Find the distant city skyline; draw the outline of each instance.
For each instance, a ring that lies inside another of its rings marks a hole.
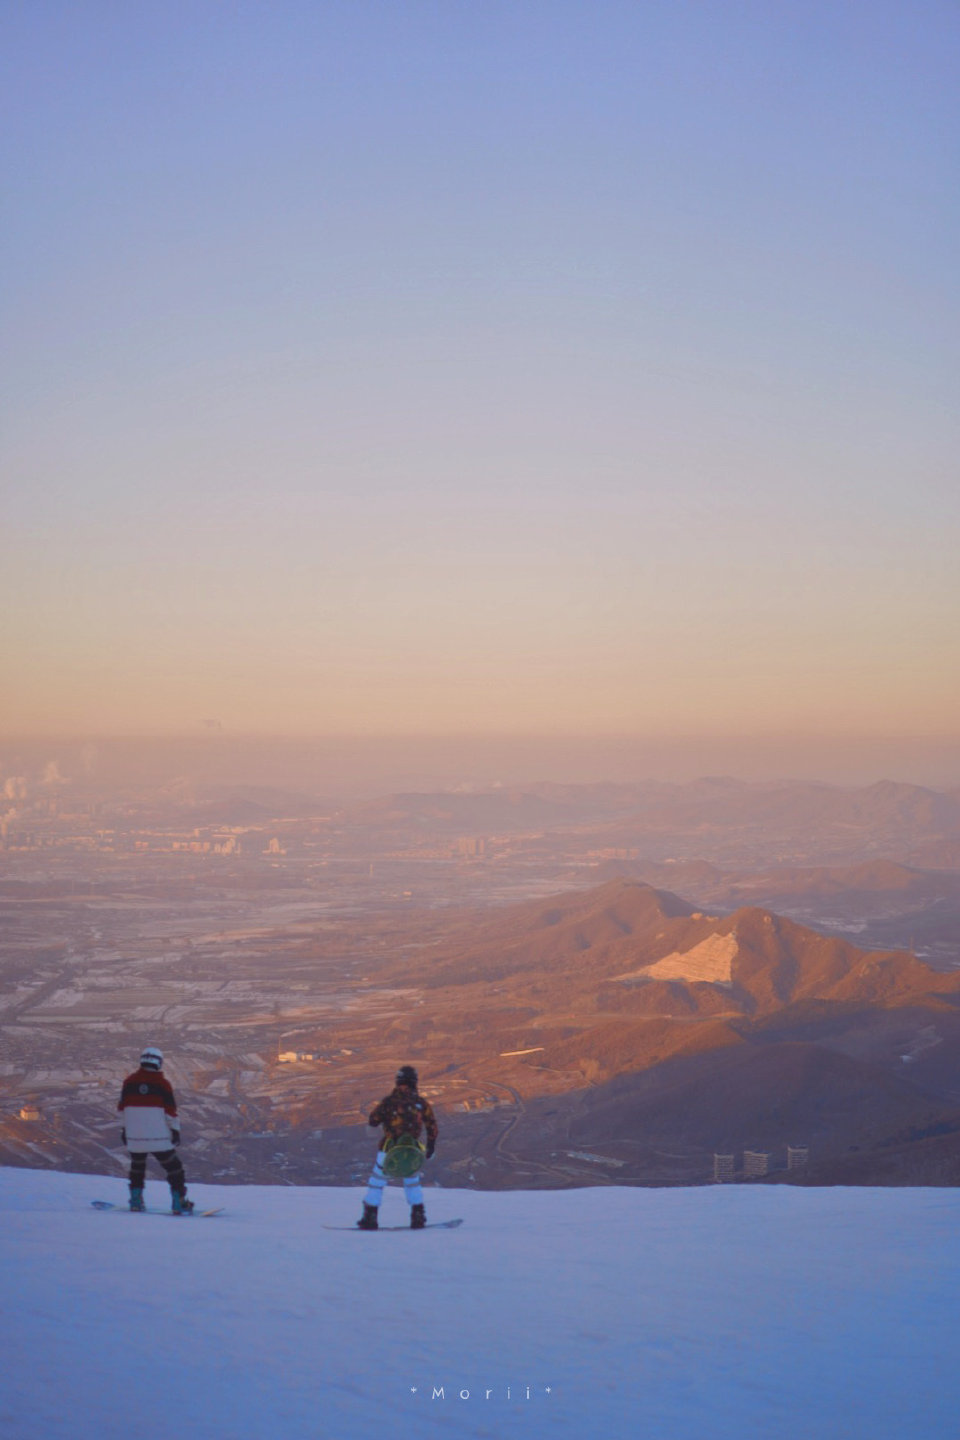
[[[915,774],[960,740],[957,357],[960,11],[933,1],[680,6],[617,0],[466,4],[281,1],[261,10],[188,1],[161,12],[95,2],[75,9],[42,2],[1,12],[6,218],[2,463],[5,481],[1,736],[255,734],[605,737],[738,744],[753,736],[812,757],[817,746],[908,745]]]

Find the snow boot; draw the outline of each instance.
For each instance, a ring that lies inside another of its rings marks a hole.
[[[417,1229],[424,1228],[427,1223],[424,1204],[415,1204],[411,1207],[410,1226],[411,1229]]]
[[[144,1192],[142,1187],[130,1187],[129,1210],[142,1213],[145,1209]]]
[[[364,1230],[378,1230],[378,1212],[377,1207],[364,1203],[362,1216],[357,1222],[357,1228]]]
[[[177,1214],[188,1214],[192,1213],[194,1209],[194,1205],[192,1201],[186,1198],[185,1192],[172,1192],[171,1197],[172,1213]]]

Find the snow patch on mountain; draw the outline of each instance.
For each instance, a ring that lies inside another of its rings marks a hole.
[[[692,983],[698,982],[728,984],[732,982],[732,965],[738,953],[738,943],[735,933],[725,934],[713,934],[685,952],[674,951],[650,966],[616,977],[620,981],[643,979],[676,980]]]

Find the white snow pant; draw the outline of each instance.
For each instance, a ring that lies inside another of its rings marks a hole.
[[[384,1190],[388,1182],[382,1168],[385,1152],[379,1151],[368,1182],[368,1186],[364,1199],[364,1204],[379,1208],[382,1201]],[[421,1177],[418,1173],[403,1180],[404,1191],[408,1204],[412,1206],[424,1203],[421,1182]]]

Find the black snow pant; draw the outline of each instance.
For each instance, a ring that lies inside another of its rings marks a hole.
[[[150,1152],[164,1169],[172,1194],[186,1195],[185,1171],[178,1155],[174,1149],[158,1152]],[[130,1189],[144,1189],[146,1166],[148,1152],[132,1152],[129,1176]]]

